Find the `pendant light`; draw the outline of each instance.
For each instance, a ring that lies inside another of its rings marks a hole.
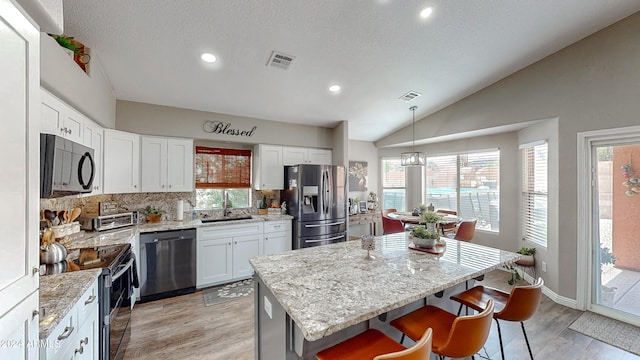
[[[415,152],[415,111],[417,108],[417,106],[412,106],[409,110],[413,112],[412,131],[412,141],[413,143],[411,152],[403,152],[401,155],[401,166],[422,166],[426,164],[426,154],[422,152]]]

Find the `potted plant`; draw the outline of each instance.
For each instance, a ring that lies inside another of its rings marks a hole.
[[[147,223],[148,222],[160,222],[165,211],[152,206],[146,206],[143,210],[143,211],[146,216]]]
[[[425,211],[427,212],[422,212],[421,216],[422,220],[426,223],[426,228],[431,231],[436,231],[436,223],[441,220],[441,216],[438,214],[434,212],[430,211]]]
[[[427,229],[423,227],[416,227],[409,233],[415,246],[422,248],[433,248],[437,240],[440,236],[436,231],[432,231]]]
[[[603,305],[609,306],[613,305],[614,300],[617,289],[617,287],[612,287],[601,284],[601,301]],[[603,266],[611,264],[614,265],[616,260],[615,256],[612,254],[611,250],[607,247],[600,247],[600,253],[601,275],[603,271]]]
[[[523,247],[515,252],[524,256],[513,264],[504,265],[503,267],[511,272],[511,278],[507,281],[509,285],[514,285],[522,279],[517,269],[516,264],[522,266],[532,266],[535,264],[534,255],[537,249],[533,248],[529,248]]]

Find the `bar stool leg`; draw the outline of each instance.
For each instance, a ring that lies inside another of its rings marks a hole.
[[[501,335],[501,330],[498,319],[495,319],[496,321],[499,337],[500,348],[501,352],[501,356],[502,360],[505,360],[504,350],[503,347],[503,343]]]
[[[532,360],[534,360],[530,346],[525,329],[524,324],[525,323],[521,322],[520,321],[522,329],[524,336],[528,349],[531,359]]]

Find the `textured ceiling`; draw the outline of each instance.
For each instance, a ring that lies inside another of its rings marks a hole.
[[[97,52],[118,99],[295,123],[332,127],[339,121],[348,119],[350,139],[375,141],[411,123],[410,106],[417,105],[416,120],[426,116],[596,31],[640,10],[640,0],[448,0],[417,1],[409,0],[110,0],[64,0],[65,33],[82,41]],[[265,66],[273,49],[297,57],[287,71]],[[220,59],[214,64],[205,64],[200,59],[201,52],[212,52]],[[411,89],[423,95],[409,103],[397,99]],[[434,6],[434,14],[426,20],[420,19],[417,14],[426,5]],[[343,87],[339,94],[330,93],[326,88],[335,82]]]

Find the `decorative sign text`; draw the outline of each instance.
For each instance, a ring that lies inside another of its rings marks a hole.
[[[208,133],[212,133],[219,134],[235,136],[244,136],[251,137],[254,133],[258,126],[254,126],[251,130],[243,130],[231,128],[231,124],[229,123],[218,121],[206,121],[203,126],[204,131]]]

